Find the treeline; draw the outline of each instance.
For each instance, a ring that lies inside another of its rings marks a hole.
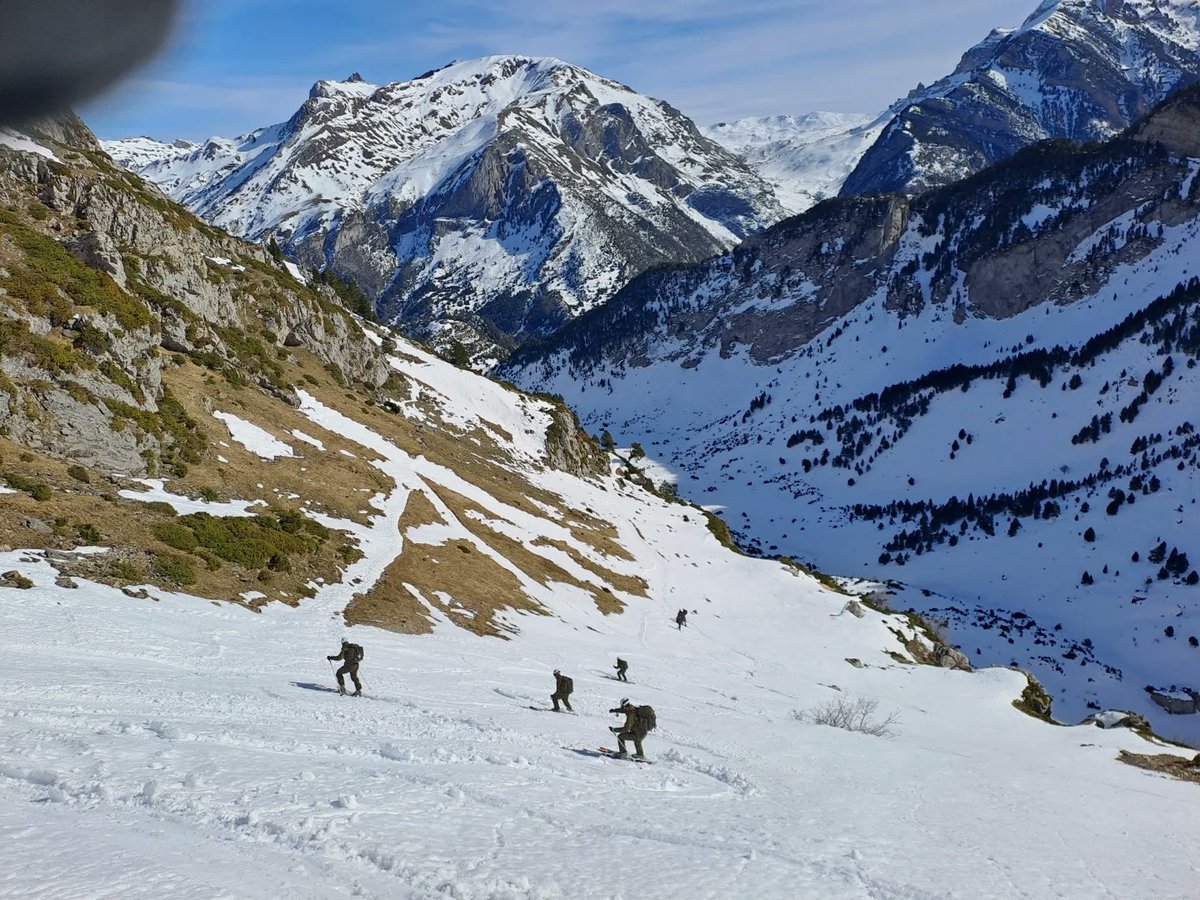
[[[927,414],[934,395],[958,389],[966,392],[975,381],[1005,378],[1004,397],[1012,396],[1020,378],[1027,378],[1046,388],[1060,367],[1082,368],[1149,328],[1142,341],[1158,347],[1159,354],[1167,356],[1162,371],[1150,370],[1142,379],[1143,391],[1119,413],[1122,422],[1134,422],[1141,407],[1173,371],[1174,363],[1169,354],[1176,352],[1186,356],[1190,367],[1200,352],[1200,278],[1194,277],[1087,341],[1077,350],[1059,345],[1020,352],[992,363],[975,365],[955,364],[856,398],[847,405],[832,406],[809,418],[812,423],[824,423],[827,431],[833,431],[842,448],[834,454],[824,453],[821,458],[806,460],[805,470],[828,463],[837,468],[854,468],[859,475],[868,469],[874,457],[859,462],[876,437],[873,431],[884,418],[892,420],[894,432],[881,436],[875,455],[888,449],[904,435],[915,419]],[[1071,441],[1076,444],[1096,440],[1111,429],[1111,413],[1084,426]],[[1080,382],[1072,378],[1071,385],[1077,388]]]

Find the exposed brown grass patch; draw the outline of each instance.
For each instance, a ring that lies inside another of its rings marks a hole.
[[[334,432],[323,429],[296,410],[256,388],[231,385],[200,367],[187,362],[167,369],[163,378],[192,417],[205,422],[211,441],[201,463],[190,466],[187,476],[169,481],[169,490],[197,497],[202,490],[215,489],[220,497],[290,504],[309,502],[304,508],[364,524],[376,511],[367,503],[374,494],[392,492],[395,484],[370,462],[378,458],[374,452]],[[228,412],[261,427],[292,447],[297,456],[266,461],[232,440],[223,422],[213,418],[213,411]],[[324,451],[291,435],[295,428],[321,441]]]
[[[110,553],[58,565],[66,573],[117,586],[148,583],[169,590],[183,590],[197,596],[255,607],[274,599],[294,606],[311,591],[306,584],[318,578],[338,582],[350,546],[345,534],[336,532],[311,554],[289,556],[288,571],[247,569],[217,557],[202,548],[186,553],[157,539],[155,528],[178,520],[174,512],[161,506],[118,497],[119,488],[97,472],[90,472],[90,484],[69,475],[67,464],[17,447],[9,441],[0,441],[0,468],[49,486],[49,498],[40,502],[24,492],[0,495],[0,545],[36,549],[69,550],[91,543],[113,548]],[[195,581],[183,585],[160,572],[171,561],[185,560]],[[267,597],[247,602],[239,595],[253,591]]]
[[[607,585],[582,581],[552,561],[536,553],[509,537],[492,530],[471,513],[486,519],[491,517],[486,511],[467,498],[441,486],[431,486],[433,491],[468,531],[497,551],[516,566],[530,579],[542,585],[563,584],[578,588],[590,594],[599,610],[606,613],[621,612],[625,605],[615,596]]]
[[[410,550],[418,549],[406,542],[401,556],[385,569],[378,582],[365,592],[356,594],[344,612],[345,621],[350,625],[363,624],[408,634],[425,634],[432,630],[428,609],[404,586],[408,566],[414,560]],[[407,534],[408,530],[421,525],[438,523],[442,519],[424,492],[411,491],[398,526],[402,535]]]
[[[1181,780],[1200,783],[1200,754],[1191,760],[1171,754],[1137,754],[1121,749],[1118,756],[1119,761],[1140,768],[1168,775]]]
[[[372,589],[354,600],[346,612],[347,623],[370,624],[391,630],[419,633],[429,631],[428,609],[409,591],[409,584],[429,601],[442,607],[452,621],[479,635],[506,637],[505,630],[496,622],[496,614],[506,608],[546,615],[546,610],[528,596],[518,578],[468,541],[459,539],[440,545],[417,544],[406,540],[401,556],[391,564]],[[401,531],[420,525],[442,522],[442,518],[428,498],[421,492],[412,492],[401,523]],[[455,603],[446,603],[447,595]]]
[[[621,574],[601,566],[564,542],[544,537],[540,537],[531,542],[531,546],[540,547],[552,547],[568,555],[578,564],[616,589],[628,594],[641,597],[648,596],[649,587],[645,580],[639,576]],[[620,612],[624,606],[618,603],[617,608],[605,612]]]

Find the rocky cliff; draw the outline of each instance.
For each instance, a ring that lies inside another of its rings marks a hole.
[[[671,106],[556,59],[491,57],[455,64],[409,81],[378,86],[356,79],[318,83],[290,121],[232,140],[215,139],[202,146],[119,140],[105,145],[114,156],[206,219],[254,241],[274,237],[304,268],[331,268],[378,300],[381,314],[420,336],[443,344],[458,339],[489,355],[527,337],[550,333],[574,316],[603,302],[633,276],[656,265],[702,261],[784,215],[769,186]]]

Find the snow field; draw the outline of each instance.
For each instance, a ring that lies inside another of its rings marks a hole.
[[[1081,370],[1082,388],[1064,391],[1062,371],[1046,389],[1023,377],[1008,401],[1001,378],[938,394],[906,433],[862,475],[844,468],[818,467],[805,474],[800,461],[835,445],[785,447],[791,432],[825,426],[807,422],[817,412],[952,364],[988,364],[1021,349],[1077,346],[1197,273],[1195,255],[1200,226],[1190,221],[1165,228],[1162,245],[1139,262],[1120,266],[1094,298],[1064,306],[1044,304],[1004,320],[970,318],[961,326],[952,325],[949,308],[930,305],[899,323],[876,295],[838,322],[842,334],[822,333],[802,351],[772,365],[755,365],[741,346],[722,359],[716,348],[691,348],[695,367],[682,368],[669,343],[651,344],[651,365],[577,374],[557,358],[547,379],[535,365],[524,385],[563,395],[594,434],[607,427],[619,442],[640,441],[660,472],[675,472],[681,495],[714,508],[746,540],[757,539],[763,552],[791,554],[833,573],[883,580],[898,579],[913,587],[897,605],[950,615],[951,637],[979,664],[1019,663],[1032,670],[1054,697],[1056,716],[1077,722],[1098,706],[1129,708],[1148,717],[1162,735],[1191,742],[1200,741],[1200,716],[1167,716],[1143,691],[1147,684],[1189,683],[1200,656],[1186,638],[1200,632],[1196,589],[1159,582],[1144,592],[1144,579],[1158,569],[1130,563],[1133,550],[1145,555],[1161,539],[1190,553],[1200,486],[1171,459],[1154,469],[1164,488],[1111,518],[1105,515],[1107,484],[1089,498],[1090,514],[1078,514],[1085,491],[1062,504],[1063,516],[1054,523],[1025,519],[1016,538],[1005,537],[1008,516],[998,518],[999,533],[912,557],[903,568],[877,563],[884,546],[904,524],[847,521],[846,506],[1007,492],[1051,479],[1078,479],[1097,469],[1102,458],[1125,463],[1133,439],[1197,422],[1194,398],[1200,378],[1177,354],[1175,371],[1129,425],[1116,415],[1142,388],[1129,384],[1163,362],[1134,339]],[[1034,636],[977,627],[976,615],[993,610],[1026,613],[1048,630],[1061,624],[1061,647],[1038,645]],[[1071,445],[1071,437],[1095,415],[1113,414],[1113,430],[1093,443]],[[1061,660],[1071,644],[1092,640],[1099,660],[1122,671],[1120,679],[1089,662]],[[743,421],[742,415],[760,392],[772,395],[772,402]],[[974,437],[949,460],[949,451],[961,428]],[[1085,568],[1098,580],[1091,589],[1079,585]],[[1080,535],[1095,526],[1098,541],[1087,545]],[[915,233],[901,239],[919,253]],[[1180,635],[1172,641],[1162,635],[1168,625]],[[1128,478],[1111,483],[1127,489]]]
[[[661,546],[654,597],[620,618],[574,608],[556,618],[520,617],[523,634],[513,641],[484,640],[445,625],[431,638],[410,638],[358,627],[349,634],[368,650],[361,672],[368,699],[338,698],[324,654],[334,652],[343,629],[322,605],[260,613],[159,592],[161,602],[135,601],[100,585],[73,592],[53,587],[53,570],[21,553],[0,555],[0,568],[19,567],[38,583],[33,590],[6,595],[2,685],[10,699],[0,723],[0,891],[26,896],[92,896],[98,874],[117,876],[112,896],[170,896],[605,897],[934,897],[1093,896],[1100,881],[1117,896],[1187,897],[1194,868],[1175,849],[1198,836],[1192,787],[1115,764],[1116,746],[1145,747],[1129,733],[1053,728],[1026,718],[1008,705],[1023,679],[1001,669],[972,674],[899,666],[879,651],[889,638],[883,617],[832,617],[843,601],[774,565],[683,555],[703,539],[674,516],[640,523]],[[841,695],[873,697],[902,717],[895,738],[873,738],[793,721],[791,713]],[[608,710],[624,695],[655,705],[661,726],[645,743],[656,765],[646,768],[572,752],[612,743]],[[556,665],[575,678],[574,718],[526,708],[547,704]],[[676,632],[669,615],[690,596],[697,610],[688,629]],[[609,680],[609,668],[618,653],[631,661],[632,686]],[[254,872],[241,886],[227,884],[229,866]],[[31,886],[20,863],[38,858],[38,882]],[[79,849],[71,858],[45,852],[68,842]],[[857,670],[842,660],[853,653],[868,664]],[[1079,807],[1101,794],[1082,822]]]
[[[456,627],[442,605],[428,604],[437,622],[433,636],[413,637],[342,624],[341,610],[397,557],[404,540],[445,540],[460,528],[451,516],[440,534],[401,534],[396,527],[410,492],[441,483],[479,503],[504,534],[571,538],[557,521],[506,507],[430,460],[410,457],[346,416],[303,394],[301,410],[314,422],[376,451],[398,488],[371,501],[378,513],[370,527],[326,521],[357,532],[365,557],[297,609],[270,605],[259,612],[153,589],[154,600],[136,600],[101,584],[59,589],[51,565],[27,550],[0,554],[0,572],[16,568],[36,582],[31,590],[0,589],[5,624],[0,643],[0,844],[0,897],[384,897],[527,898],[740,897],[884,898],[995,897],[1190,896],[1196,868],[1182,848],[1200,837],[1193,786],[1118,764],[1116,749],[1152,750],[1128,731],[1047,727],[1012,708],[1024,676],[1000,668],[972,674],[901,665],[885,653],[909,627],[895,617],[839,615],[846,600],[780,564],[738,557],[721,549],[696,511],[606,479],[588,483],[551,469],[526,473],[531,481],[615,526],[631,559],[591,558],[648,581],[648,599],[624,596],[626,612],[604,617],[588,596],[565,586],[526,585],[551,615],[507,614],[513,640],[482,639]],[[489,422],[506,401],[515,459],[530,451],[541,406],[407,350],[393,362],[472,421]],[[624,696],[655,706],[660,725],[646,742],[649,768],[575,752],[613,744],[611,708]],[[841,697],[871,699],[900,719],[893,737],[870,737],[797,721],[793,714]],[[337,697],[328,655],[345,635],[365,646],[363,699]],[[530,710],[548,704],[556,666],[575,678],[575,717]],[[631,686],[611,677],[617,655],[630,661]],[[695,610],[683,632],[673,626],[674,611]]]
[[[282,457],[294,457],[295,453],[291,446],[278,439],[262,428],[246,421],[233,414],[217,411],[212,415],[225,424],[234,440],[248,451],[267,461]]]

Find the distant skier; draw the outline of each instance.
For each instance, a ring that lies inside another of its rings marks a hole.
[[[680,609],[677,614],[675,619],[678,630],[682,630],[682,627],[686,626],[687,622],[687,609]]]
[[[632,740],[635,748],[635,759],[645,759],[642,742],[649,732],[656,728],[656,718],[653,708],[647,705],[636,706],[627,698],[623,698],[617,708],[609,710],[610,713],[619,714],[623,713],[626,717],[623,727],[610,727],[610,731],[618,736],[619,756],[627,757],[626,741]]]
[[[628,681],[626,674],[628,666],[627,661],[618,657],[617,659],[615,668],[617,673],[616,678],[622,681]]]
[[[556,685],[555,693],[550,697],[553,704],[553,711],[561,711],[559,706],[560,700],[565,706],[567,711],[573,711],[572,707],[569,700],[569,696],[573,691],[573,680],[569,677],[562,674],[560,670],[554,669],[554,674]]]
[[[353,696],[361,696],[362,687],[358,677],[358,667],[364,657],[364,651],[361,646],[343,639],[340,653],[335,656],[328,656],[327,659],[331,661],[343,661],[343,666],[337,670],[336,675],[339,687],[339,694],[345,694],[344,675],[349,675],[356,689]]]

